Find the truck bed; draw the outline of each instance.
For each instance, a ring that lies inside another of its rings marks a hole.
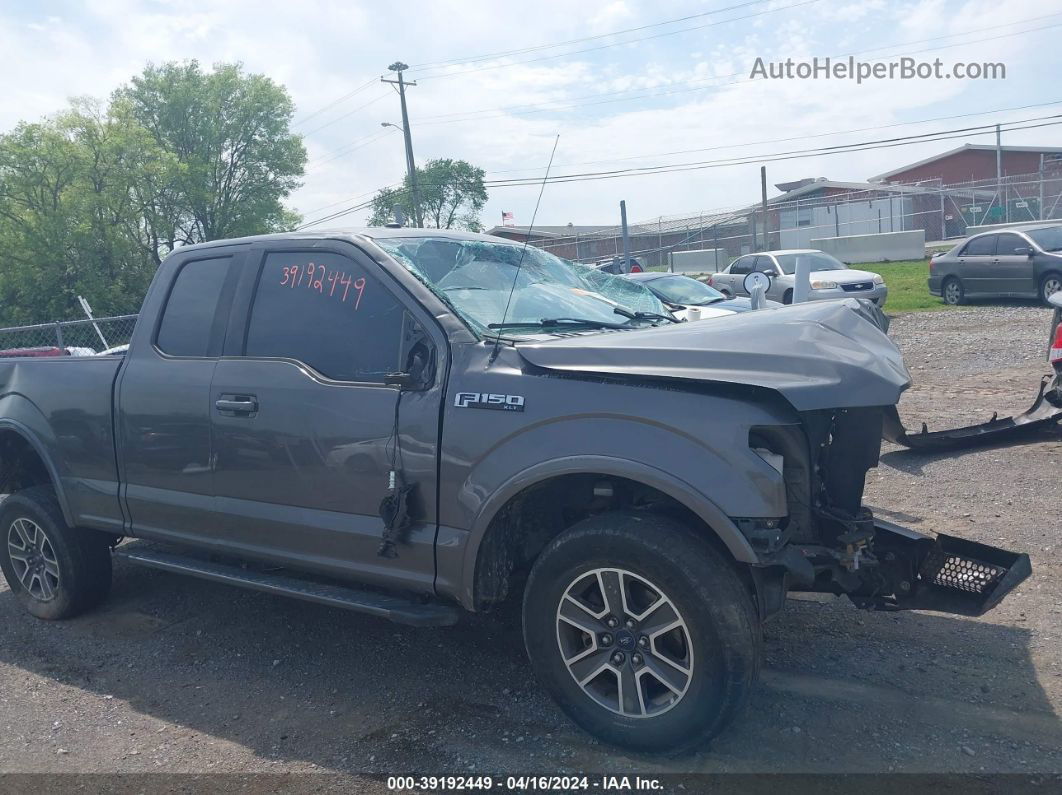
[[[53,473],[60,484],[67,503],[63,506],[70,522],[99,528],[120,530],[122,522],[118,499],[118,484],[111,396],[123,358],[115,356],[79,357],[63,356],[51,358],[28,358],[0,359],[0,432],[6,428],[29,430],[27,437],[36,439],[46,449],[38,451],[59,470]],[[0,492],[7,491],[5,484],[0,484]]]

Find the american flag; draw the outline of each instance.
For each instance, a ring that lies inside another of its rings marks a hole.
[[[502,224],[506,226],[514,226],[514,217],[512,212],[504,211],[502,213]]]

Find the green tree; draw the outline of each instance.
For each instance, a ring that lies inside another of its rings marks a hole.
[[[411,222],[419,215],[425,226],[432,228],[460,228],[480,232],[483,226],[478,216],[488,198],[484,180],[485,172],[463,160],[435,159],[416,169],[419,198],[419,214],[414,206],[408,174],[400,188],[386,188],[378,192],[372,202],[372,213],[369,220],[369,225],[380,226],[393,221],[396,207]]]
[[[79,317],[77,295],[85,296],[99,315],[136,312],[160,260],[176,246],[219,238],[281,230],[298,222],[282,202],[298,184],[307,158],[300,138],[288,130],[294,107],[284,89],[261,75],[245,75],[239,65],[220,65],[208,74],[194,62],[150,67],[105,103],[76,99],[65,112],[37,123],[23,123],[0,137],[0,325]]]
[[[112,114],[131,118],[147,131],[161,150],[173,156],[179,166],[154,212],[150,214],[148,235],[168,251],[173,245],[288,229],[299,219],[281,203],[300,183],[307,158],[301,138],[288,130],[295,108],[285,89],[263,75],[244,74],[239,64],[220,64],[207,73],[194,61],[150,66],[112,97]]]

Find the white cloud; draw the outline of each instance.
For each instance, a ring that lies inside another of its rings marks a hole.
[[[94,0],[60,18],[29,10],[0,10],[0,84],[5,86],[0,129],[59,110],[69,95],[105,96],[149,62],[196,57],[205,63],[235,60],[288,86],[302,118],[384,72],[393,59],[403,58],[425,77],[409,93],[416,158],[462,157],[500,176],[542,174],[555,134],[561,133],[555,174],[760,154],[1000,120],[991,117],[750,146],[749,142],[814,135],[1051,100],[1060,57],[1050,45],[1058,32],[1048,30],[918,54],[923,59],[1006,61],[1006,83],[954,81],[852,83],[837,81],[748,81],[753,59],[838,55],[878,47],[868,58],[1037,28],[1033,25],[997,26],[1050,12],[1042,3],[970,0],[958,6],[941,0],[817,3],[787,10],[790,0],[759,17],[675,33],[702,20],[642,32],[675,34],[563,58],[545,59],[558,50],[538,49],[493,61],[468,60],[428,71],[417,65],[547,44],[703,12],[693,0],[666,0],[649,7],[610,0],[545,0],[533,5],[454,0],[398,6],[341,0],[201,2],[191,6],[181,0]],[[293,202],[305,212],[400,180],[404,169],[401,134],[380,135],[380,121],[399,121],[398,104],[389,87],[375,83],[297,128],[309,132],[379,97],[376,102],[307,136],[311,170]],[[614,221],[619,199],[626,198],[633,219],[749,203],[758,197],[758,163],[654,176],[548,186],[540,215],[541,223],[598,223]],[[769,163],[770,183],[807,176],[859,179],[957,145],[959,141]],[[484,219],[492,223],[504,208],[529,221],[538,188],[494,188]],[[1057,127],[1007,134],[1008,143],[1057,143]],[[913,46],[903,43],[991,26],[997,29]],[[548,103],[549,111],[530,113],[492,110]],[[663,157],[659,152],[735,146],[697,153]],[[609,41],[596,40],[564,49],[588,49]],[[1037,112],[1003,114],[1016,120]],[[359,141],[344,157],[334,154]]]

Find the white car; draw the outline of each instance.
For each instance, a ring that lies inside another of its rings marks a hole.
[[[730,297],[749,295],[742,284],[748,274],[755,271],[767,274],[772,281],[767,293],[767,298],[787,304],[792,303],[796,267],[799,261],[806,259],[810,265],[810,288],[808,300],[823,300],[852,297],[870,300],[880,307],[884,305],[887,297],[887,288],[882,277],[876,273],[853,269],[831,255],[818,250],[804,249],[794,249],[762,252],[740,256],[726,269],[709,277],[708,283]]]

